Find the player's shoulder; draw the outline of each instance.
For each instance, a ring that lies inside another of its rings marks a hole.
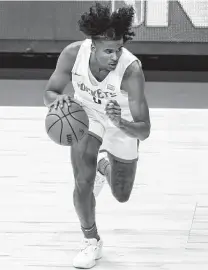
[[[133,76],[140,76],[142,75],[143,77],[143,73],[140,61],[136,59],[126,68],[124,75],[124,79],[127,79],[132,77]]]
[[[77,42],[73,42],[71,43],[63,49],[62,54],[63,54],[68,57],[71,58],[76,58],[77,55],[81,46],[84,41],[75,41]]]
[[[61,67],[60,66],[65,68],[69,71],[71,72],[72,69],[76,60],[79,50],[83,42],[84,41],[76,41],[78,42],[74,42],[65,47],[60,54],[57,65],[57,68]]]
[[[140,60],[131,52],[127,49],[128,48],[123,47],[123,51],[121,59],[122,62],[126,63],[126,69],[124,74],[128,77],[129,76],[137,73],[137,74],[141,72],[142,70],[142,66]]]

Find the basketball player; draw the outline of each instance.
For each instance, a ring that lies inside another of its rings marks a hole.
[[[88,133],[78,144],[71,146],[71,157],[75,181],[75,186],[73,197],[75,209],[79,218],[84,236],[83,244],[73,263],[74,267],[87,269],[95,265],[97,259],[101,258],[103,242],[97,231],[95,215],[95,197],[103,183],[102,179],[107,179],[114,197],[120,202],[127,202],[131,194],[136,172],[138,156],[138,142],[147,139],[150,133],[150,126],[149,111],[144,92],[144,77],[141,66],[140,61],[124,47],[125,42],[132,39],[134,35],[131,29],[134,13],[134,9],[130,7],[121,8],[115,12],[111,12],[110,8],[97,3],[88,12],[83,14],[79,22],[79,29],[89,37],[85,40],[73,43],[66,47],[61,53],[55,70],[48,82],[44,96],[45,105],[51,108],[62,107],[65,101],[70,107],[71,96],[63,94],[65,86],[71,81],[74,89],[74,98],[79,101],[88,115],[90,124]],[[94,182],[98,186],[98,190],[94,191]],[[98,156],[99,151],[105,151],[104,157],[102,153]]]

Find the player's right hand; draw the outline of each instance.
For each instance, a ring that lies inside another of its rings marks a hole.
[[[59,107],[63,108],[64,107],[64,103],[65,103],[69,106],[71,106],[71,102],[72,98],[69,95],[63,94],[59,95],[58,96],[54,102],[50,105],[49,110],[50,111],[53,109],[51,108],[57,109]]]

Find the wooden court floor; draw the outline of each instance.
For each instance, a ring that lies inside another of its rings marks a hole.
[[[105,269],[114,270],[200,270],[208,269],[208,123],[208,109],[158,109],[150,109],[152,125],[152,131],[149,139],[141,143],[137,175],[133,191],[130,200],[126,203],[119,203],[113,198],[107,183],[97,199],[97,223],[100,234],[104,241],[103,257],[94,269],[101,270]],[[72,199],[73,185],[73,177],[70,162],[69,148],[56,145],[48,139],[44,126],[44,118],[48,109],[41,107],[2,107],[0,109],[0,252],[0,270],[54,270],[73,269],[72,260],[76,253],[82,236],[78,219],[75,213]]]

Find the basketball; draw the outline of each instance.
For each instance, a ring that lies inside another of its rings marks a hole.
[[[59,107],[56,109],[53,107],[51,111],[47,115],[45,121],[45,128],[48,135],[51,140],[60,145],[71,146],[75,143],[77,143],[84,137],[88,130],[89,126],[89,120],[87,115],[83,108],[75,101],[73,99],[71,102],[71,106],[69,106],[64,101],[64,108]]]

